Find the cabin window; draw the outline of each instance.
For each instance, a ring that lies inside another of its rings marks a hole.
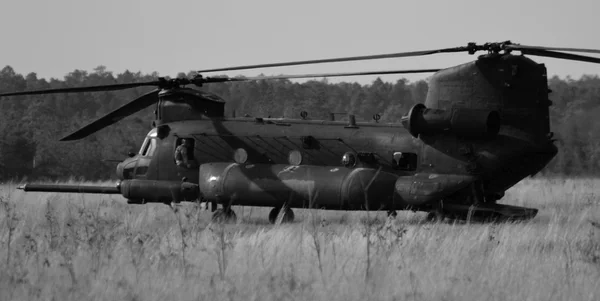
[[[408,171],[412,171],[416,170],[417,166],[417,161],[418,157],[416,153],[404,152],[394,152],[393,156],[393,160],[395,169]]]

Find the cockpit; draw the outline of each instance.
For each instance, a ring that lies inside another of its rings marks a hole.
[[[117,176],[121,179],[144,178],[148,172],[151,161],[151,157],[155,155],[158,145],[157,129],[155,128],[149,132],[141,146],[141,147],[137,155],[131,153],[130,157],[117,165]]]

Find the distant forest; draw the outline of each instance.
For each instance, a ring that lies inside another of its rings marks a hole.
[[[63,179],[73,177],[90,180],[100,180],[114,178],[116,160],[123,160],[129,151],[137,151],[151,126],[154,108],[150,107],[86,138],[75,142],[58,142],[67,134],[152,89],[146,87],[110,92],[77,93],[0,98],[0,180],[30,178]],[[356,114],[358,120],[370,120],[374,113],[381,114],[381,122],[398,122],[413,104],[425,101],[429,84],[425,81],[409,82],[404,79],[391,83],[376,79],[371,84],[363,85],[356,83],[330,83],[324,80],[316,80],[300,83],[284,80],[209,84],[202,88],[226,99],[226,114],[230,117],[234,109],[237,116],[245,115],[299,118],[301,110],[307,111],[311,119],[326,119],[328,112]],[[600,174],[600,79],[596,76],[584,76],[579,79],[552,77],[548,83],[553,92],[549,95],[554,104],[551,108],[551,125],[560,150],[558,155],[542,173],[548,175],[590,176]],[[156,80],[158,73],[146,74],[127,72],[114,74],[101,65],[92,72],[77,70],[68,74],[62,79],[39,79],[34,72],[23,76],[8,66],[0,70],[0,92],[135,82]],[[190,74],[180,73],[181,78]]]

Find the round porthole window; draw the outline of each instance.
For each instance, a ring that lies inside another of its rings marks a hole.
[[[248,156],[247,152],[242,148],[238,148],[234,153],[234,161],[239,164],[243,164],[247,162]]]
[[[342,158],[341,162],[343,166],[350,168],[355,166],[357,162],[357,159],[355,154],[351,152],[346,152],[342,157]]]
[[[289,152],[288,157],[288,161],[290,165],[296,165],[296,166],[301,164],[303,159],[302,157],[302,153],[300,151],[296,150],[293,150]]]

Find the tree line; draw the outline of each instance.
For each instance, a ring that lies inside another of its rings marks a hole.
[[[150,107],[84,139],[72,142],[58,142],[60,138],[152,89],[147,87],[142,87],[118,91],[39,95],[1,98],[0,103],[0,180],[31,178],[62,179],[75,176],[83,179],[96,180],[114,178],[116,161],[125,158],[128,152],[137,150],[151,127],[154,107]],[[429,85],[424,81],[410,82],[404,78],[392,83],[377,78],[370,85],[347,82],[331,83],[326,80],[313,80],[301,83],[284,80],[237,82],[205,85],[202,89],[217,94],[227,101],[225,112],[227,116],[247,114],[251,116],[299,118],[300,111],[307,111],[311,119],[327,119],[329,112],[356,115],[357,120],[370,120],[374,114],[379,114],[382,122],[397,122],[415,103],[424,103]],[[551,91],[551,127],[558,141],[559,153],[542,173],[575,176],[600,175],[600,118],[595,118],[600,112],[600,79],[596,76],[584,76],[579,79],[554,77],[548,79]],[[100,65],[91,72],[76,70],[59,79],[52,78],[47,80],[30,73],[24,76],[15,72],[9,65],[0,70],[0,93],[15,91],[150,81],[158,77],[157,73],[145,74],[126,71],[117,75],[108,71]],[[181,72],[178,77],[191,76]]]

